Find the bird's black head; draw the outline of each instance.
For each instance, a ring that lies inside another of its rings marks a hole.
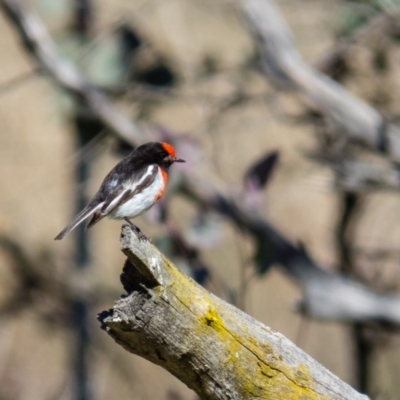
[[[165,142],[149,142],[137,148],[137,151],[154,163],[157,164],[167,170],[174,162],[185,162],[185,160],[180,159],[176,157],[176,153],[173,146]]]

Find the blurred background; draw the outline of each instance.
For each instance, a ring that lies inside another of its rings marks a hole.
[[[0,27],[0,384],[0,400],[47,400],[156,399],[177,400],[196,399],[196,395],[164,370],[122,350],[99,326],[96,314],[111,307],[123,291],[119,278],[125,258],[119,249],[120,222],[105,220],[89,231],[77,230],[58,243],[52,239],[90,199],[109,170],[140,141],[167,140],[188,163],[174,166],[165,200],[134,222],[186,273],[210,290],[286,336],[339,377],[375,399],[400,399],[400,342],[395,323],[347,321],[313,318],[296,306],[302,298],[302,286],[282,267],[287,258],[277,256],[273,243],[264,248],[251,233],[212,203],[206,204],[183,189],[182,181],[210,186],[272,228],[320,268],[360,282],[379,294],[397,296],[400,288],[400,208],[398,164],[376,150],[348,140],[326,117],[311,108],[295,94],[271,82],[261,69],[257,47],[236,1],[180,0],[1,0]],[[293,34],[294,45],[306,62],[327,74],[394,123],[400,118],[400,30],[398,0],[279,0],[278,8]],[[55,72],[65,65],[81,76],[81,87],[74,91]],[[136,123],[139,131],[114,124],[103,115],[110,107]],[[47,52],[41,50],[23,19],[32,18]],[[61,63],[46,65],[45,59],[53,53],[61,56]],[[107,96],[93,101],[92,90]]]

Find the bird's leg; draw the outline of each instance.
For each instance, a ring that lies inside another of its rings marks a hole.
[[[149,241],[149,240],[146,235],[144,235],[141,231],[128,217],[124,217],[125,221],[130,225],[132,229],[136,234],[139,239],[139,240],[144,241]]]

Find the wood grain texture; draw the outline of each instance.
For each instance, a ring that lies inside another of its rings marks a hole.
[[[163,367],[191,388],[203,399],[300,399],[304,400],[319,399],[367,399],[331,373],[282,335],[210,293],[191,279],[181,273],[149,241],[140,241],[128,225],[123,227],[121,239],[122,250],[127,256],[121,280],[128,295],[117,302],[113,309],[103,312],[99,316],[102,326],[115,341],[127,350]]]

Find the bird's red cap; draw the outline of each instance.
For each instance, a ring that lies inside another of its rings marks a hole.
[[[161,145],[164,149],[171,157],[175,157],[176,156],[176,152],[173,146],[168,143],[164,142],[161,142]]]

